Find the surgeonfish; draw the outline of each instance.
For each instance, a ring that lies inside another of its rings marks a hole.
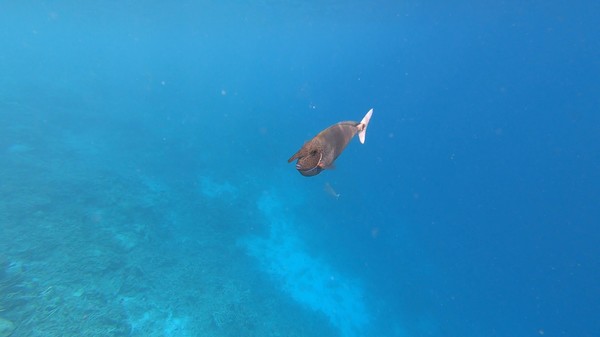
[[[303,145],[288,161],[289,163],[297,159],[296,168],[303,176],[315,176],[325,169],[332,168],[335,161],[345,148],[353,137],[358,134],[360,142],[364,144],[365,140],[367,127],[374,109],[370,109],[360,122],[350,121],[339,122],[325,129]]]

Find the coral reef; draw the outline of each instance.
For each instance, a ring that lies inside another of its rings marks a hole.
[[[0,133],[13,141],[5,146],[0,158],[0,255],[0,314],[13,329],[12,336],[48,337],[57,336],[138,336],[149,337],[178,336],[335,336],[336,332],[324,317],[309,310],[273,286],[273,281],[255,267],[256,263],[237,243],[240,237],[267,229],[251,214],[258,213],[254,202],[256,190],[242,184],[202,174],[196,185],[173,177],[150,173],[142,174],[120,162],[129,152],[106,152],[107,144],[100,144],[87,133],[66,129],[49,121],[42,132],[27,126],[13,127],[29,114],[0,115]]]

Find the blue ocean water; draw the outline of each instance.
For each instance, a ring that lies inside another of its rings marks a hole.
[[[3,1],[0,8],[0,336],[600,336],[600,57],[599,2],[550,0],[489,2],[351,1]],[[360,119],[374,107],[364,146],[354,139],[332,168],[308,179],[285,161],[319,131],[339,121]]]

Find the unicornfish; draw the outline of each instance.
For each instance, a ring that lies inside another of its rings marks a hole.
[[[353,137],[357,134],[361,143],[365,143],[366,131],[374,109],[370,109],[360,122],[350,121],[339,122],[325,129],[303,145],[288,161],[289,163],[297,159],[296,168],[303,176],[315,176],[325,169],[332,168],[335,161],[345,148]]]

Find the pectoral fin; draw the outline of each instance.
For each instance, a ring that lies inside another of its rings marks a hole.
[[[324,169],[326,169],[331,170],[336,168],[335,165],[335,163],[332,163],[326,166],[322,164],[320,166]]]

